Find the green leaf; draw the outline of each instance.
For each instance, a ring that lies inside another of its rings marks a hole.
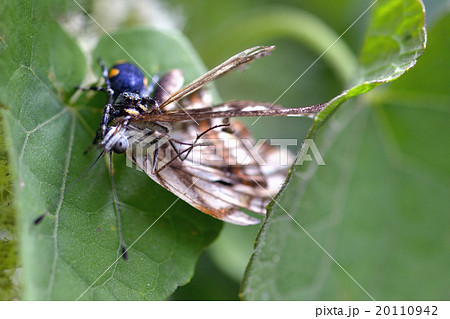
[[[96,94],[90,101],[88,95],[69,103],[70,95],[85,76],[86,62],[74,39],[69,38],[50,16],[47,2],[7,2],[2,21],[3,40],[6,48],[0,58],[0,62],[5,71],[0,79],[2,90],[2,101],[7,107],[2,113],[9,144],[9,158],[14,177],[15,203],[18,213],[21,247],[23,295],[26,300],[60,299],[135,300],[165,299],[180,285],[187,283],[192,276],[197,259],[205,248],[218,234],[221,223],[199,212],[151,181],[145,174],[127,166],[123,156],[115,156],[114,177],[117,188],[125,242],[131,247],[128,261],[117,259],[120,253],[117,225],[107,161],[101,161],[69,190],[70,185],[86,170],[99,152],[82,153],[92,141],[106,99]],[[177,67],[183,69],[186,79],[191,80],[205,70],[190,44],[179,34],[140,29],[120,32],[112,36],[150,74]],[[99,55],[108,63],[122,58],[131,59],[106,35],[99,43],[94,55]],[[38,226],[33,225],[33,220],[47,209],[51,213]],[[21,24],[17,29],[15,19],[20,16]]]
[[[7,157],[3,131],[3,127],[0,127],[0,300],[9,300],[18,299],[20,295],[17,279],[18,258],[17,249],[17,237],[15,233],[15,228],[16,224],[14,211],[12,208],[11,183],[11,177],[8,173]]]
[[[419,81],[424,90],[418,91],[406,80],[385,90],[378,90],[353,103],[337,109],[346,100],[399,77],[415,64],[425,46],[424,11],[420,1],[379,1],[372,11],[372,18],[360,58],[363,67],[353,87],[334,99],[322,113],[317,116],[310,135],[327,165],[318,166],[311,149],[304,147],[300,156],[307,154],[313,159],[294,169],[285,188],[277,198],[259,234],[254,254],[248,267],[241,289],[242,297],[248,300],[275,299],[281,300],[316,299],[336,300],[375,299],[448,299],[448,290],[445,282],[449,243],[445,233],[449,225],[443,222],[450,203],[446,194],[449,187],[448,140],[450,133],[448,127],[449,113],[443,102],[448,100],[448,90],[435,97],[437,104],[426,102],[427,88],[435,81],[432,74],[426,72],[431,56],[421,58],[422,71],[415,69],[406,75]],[[449,47],[448,39],[442,34],[430,47],[441,41],[447,43],[434,58],[442,62]],[[444,76],[448,85],[448,72]]]
[[[245,47],[249,38],[254,43],[265,43],[273,41],[273,37],[281,37],[290,38],[304,44],[313,51],[316,55],[324,59],[342,81],[348,82],[353,74],[357,64],[353,54],[344,41],[337,41],[330,49],[330,44],[339,38],[339,34],[335,33],[325,22],[308,12],[290,7],[278,6],[277,5],[269,6],[265,5],[255,10],[248,12],[241,13],[232,19],[227,19],[226,23],[219,28],[217,36],[212,36],[210,41],[205,45],[205,50],[208,54],[205,59],[212,56],[216,56],[228,49],[230,42],[236,47]],[[245,37],[241,36],[242,30],[246,30]],[[228,30],[224,35],[222,30]]]

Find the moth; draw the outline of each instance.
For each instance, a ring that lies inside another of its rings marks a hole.
[[[80,89],[106,92],[107,100],[93,145],[97,145],[101,152],[97,160],[106,154],[110,155],[112,178],[112,153],[125,153],[128,159],[139,169],[145,172],[151,179],[200,211],[223,221],[239,225],[251,225],[261,222],[243,211],[247,210],[265,216],[266,207],[287,176],[289,165],[280,165],[281,151],[265,142],[258,148],[260,158],[255,158],[248,146],[254,142],[245,126],[233,118],[240,117],[277,116],[314,116],[323,109],[324,104],[298,108],[284,108],[278,105],[244,100],[232,101],[214,105],[205,85],[228,72],[261,57],[269,55],[276,46],[256,46],[240,52],[185,86],[181,71],[176,69],[168,72],[159,79],[154,78],[150,85],[136,65],[124,62],[117,63],[109,69],[100,61],[105,86],[94,86]],[[126,248],[121,234],[120,213],[116,207],[123,253],[126,258]],[[117,203],[116,189],[113,180],[113,193]]]

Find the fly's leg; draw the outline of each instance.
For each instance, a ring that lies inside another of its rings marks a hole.
[[[99,58],[99,63],[102,70],[102,74],[106,87],[93,86],[85,88],[77,87],[78,89],[86,91],[86,90],[101,91],[105,92],[107,95],[107,103],[104,108],[103,113],[102,119],[96,132],[96,136],[94,138],[92,142],[84,152],[85,155],[94,145],[97,145],[98,141],[104,137],[106,132],[107,126],[110,120],[111,116],[115,111],[112,105],[113,101],[114,92],[111,87],[110,81],[108,75],[108,71],[103,61]]]
[[[78,89],[86,91],[88,90],[97,91],[102,91],[106,93],[107,95],[107,104],[111,104],[112,106],[114,92],[111,87],[110,81],[108,75],[108,71],[104,63],[101,59],[99,59],[99,63],[102,70],[102,76],[104,80],[106,86],[105,87],[93,86],[85,88],[76,86],[77,90]]]

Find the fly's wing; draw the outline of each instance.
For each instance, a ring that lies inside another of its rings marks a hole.
[[[240,225],[249,225],[258,223],[259,219],[250,216],[241,210],[247,209],[261,215],[265,215],[265,207],[271,200],[278,190],[285,178],[292,159],[288,154],[283,154],[277,149],[266,143],[260,143],[255,145],[246,128],[240,122],[232,122],[230,127],[220,127],[210,130],[213,126],[223,123],[221,119],[201,120],[198,125],[189,122],[175,124],[171,129],[170,138],[161,130],[155,128],[153,123],[135,123],[141,127],[130,126],[127,134],[131,135],[134,127],[139,134],[146,131],[145,126],[149,127],[148,138],[140,138],[138,143],[131,143],[127,151],[127,157],[139,168],[146,172],[149,177],[191,205],[203,212],[224,221]],[[156,170],[160,169],[159,173],[153,174],[154,156],[155,145],[159,150]],[[190,147],[187,143],[193,143],[198,135],[205,131],[209,131],[196,142],[196,146]],[[184,154],[189,155],[182,161]],[[187,144],[177,143],[182,141]]]

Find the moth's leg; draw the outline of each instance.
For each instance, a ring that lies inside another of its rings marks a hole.
[[[223,124],[219,124],[211,127],[206,130],[200,134],[198,134],[196,138],[192,144],[192,147],[187,149],[188,150],[185,155],[184,157],[180,157],[180,158],[183,162],[188,156],[193,148],[196,144],[200,138],[209,132],[215,129],[222,127],[229,127],[230,125],[229,123],[225,123]]]
[[[155,175],[158,174],[164,169],[168,166],[178,158],[180,158],[183,153],[189,150],[187,149],[180,153],[179,153],[170,160],[165,164],[157,170],[156,170],[153,172],[151,172]],[[190,147],[193,148],[194,146],[194,145]]]
[[[182,160],[184,160],[185,159],[181,159],[181,156],[186,151],[194,146],[194,144],[181,142],[174,139],[170,139],[169,142],[169,143],[176,154],[175,158],[179,158]],[[176,147],[175,143],[177,143],[181,145],[188,145],[188,149],[187,147],[184,151],[180,152],[179,148]],[[155,167],[156,167],[155,163],[154,166]],[[155,151],[156,153],[156,150]]]
[[[183,142],[173,138],[172,137],[169,141],[169,143],[177,155],[178,156],[185,153],[188,149],[194,146],[194,144],[193,143],[189,143]],[[180,150],[175,144],[175,143],[180,145],[184,145],[188,146],[185,150],[181,151]]]
[[[226,124],[221,124],[213,126],[209,128],[197,136],[193,143],[186,143],[170,137],[167,130],[164,126],[159,125],[155,127],[161,135],[161,137],[153,143],[157,146],[156,147],[154,153],[153,166],[152,170],[152,174],[157,174],[176,160],[179,159],[184,161],[193,148],[199,146],[210,146],[210,143],[197,143],[200,138],[212,130],[222,127],[226,127],[230,125],[229,123],[224,123]],[[166,136],[170,138],[168,141],[171,146],[175,151],[176,155],[172,158],[160,168],[156,169],[156,163],[157,155],[159,151],[158,145],[156,144],[162,137]],[[181,151],[176,147],[175,143],[181,145],[187,145],[187,148]]]
[[[166,132],[162,132],[158,131],[161,135],[154,138],[148,145],[153,146],[153,144],[155,148],[153,152],[152,170],[151,171],[152,175],[157,174],[161,171],[176,159],[181,157],[184,153],[194,146],[193,144],[189,143],[185,143],[172,138]],[[157,169],[158,159],[160,149],[159,145],[159,141],[165,137],[169,137],[168,142],[173,149],[176,154],[173,158],[170,159],[168,163],[164,164],[162,168]],[[188,145],[187,149],[181,152],[179,150],[176,146],[175,143],[183,145]],[[153,130],[152,134],[155,132]]]
[[[175,145],[173,140],[171,140],[173,139],[169,140],[169,142],[171,146],[177,154],[179,154],[179,150]]]
[[[158,174],[159,173],[164,169],[170,165],[177,159],[181,158],[184,153],[189,152],[195,147],[198,146],[207,146],[211,144],[203,143],[199,143],[197,144],[191,144],[190,147],[189,147],[181,152],[177,153],[177,155],[172,158],[166,163],[164,165],[154,172],[154,174]],[[184,144],[189,144],[187,143],[181,143]]]
[[[212,144],[206,143],[197,143],[200,138],[212,130],[222,127],[226,127],[230,126],[230,123],[221,124],[213,126],[209,128],[197,136],[193,143],[188,143],[184,142],[171,138],[169,142],[176,154],[172,159],[157,170],[154,163],[154,168],[152,171],[153,174],[157,174],[160,172],[178,158],[182,161],[184,161],[190,153],[194,147],[199,146],[209,146]],[[174,143],[182,145],[187,145],[187,148],[180,152],[177,148]]]
[[[192,143],[186,143],[175,139],[170,137],[168,128],[162,125],[155,123],[153,123],[155,131],[152,131],[152,135],[156,130],[161,136],[155,138],[150,144],[155,145],[152,167],[152,174],[156,174],[156,173],[161,171],[163,169],[157,169],[157,165],[159,152],[159,147],[158,142],[162,139],[166,137],[168,138],[168,142],[176,154],[168,163],[172,163],[176,159],[181,157],[181,155],[188,151],[188,150],[194,146]],[[179,148],[174,143],[181,145],[186,145],[189,147],[180,153]],[[164,166],[165,167],[167,166],[167,162]]]
[[[164,136],[168,136],[167,133],[162,133],[162,135],[158,137],[155,137],[155,139],[149,143],[155,147],[153,155],[152,170],[152,174],[155,174],[161,170],[157,170],[158,159],[159,153],[159,142]],[[177,155],[173,158],[177,158],[181,155],[175,145],[171,138],[169,137],[170,138],[168,141],[171,146],[174,150]],[[172,162],[173,159],[172,159],[168,162]]]
[[[159,152],[158,141],[156,141],[154,145],[155,145],[155,148],[153,158],[152,170],[152,174],[155,174],[157,165],[158,158]]]

